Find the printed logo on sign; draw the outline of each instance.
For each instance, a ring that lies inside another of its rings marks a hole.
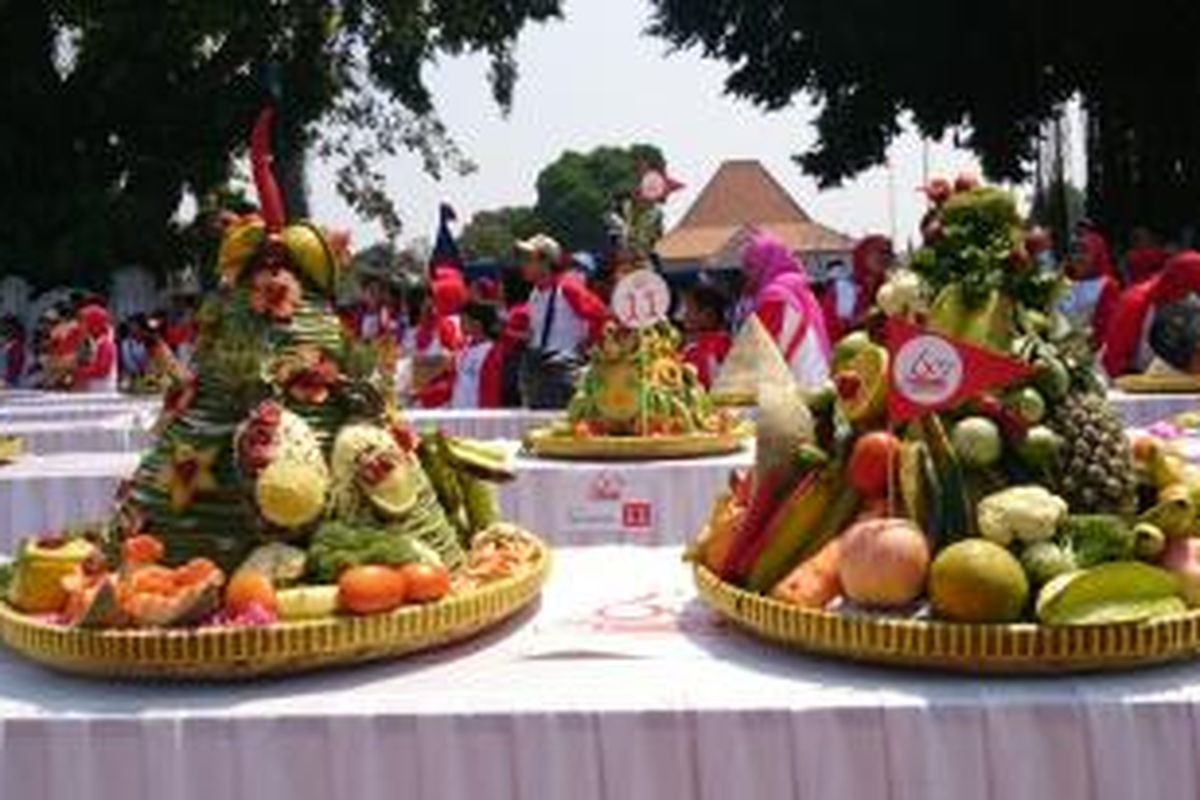
[[[921,405],[936,405],[953,396],[963,383],[964,374],[962,357],[950,343],[938,336],[922,335],[909,340],[899,349],[894,362],[894,382],[897,389],[913,403]]]
[[[619,282],[614,290],[611,303],[614,313],[619,321],[627,327],[640,329],[652,326],[666,320],[670,304],[670,291],[665,281],[661,276],[649,269],[641,269],[629,274]]]
[[[648,529],[652,527],[652,505],[647,501],[630,501],[623,504],[622,509],[622,523],[624,527],[631,529]]]
[[[595,502],[610,501],[620,500],[624,487],[624,481],[619,474],[608,472],[602,472],[593,479],[588,491],[588,499]]]

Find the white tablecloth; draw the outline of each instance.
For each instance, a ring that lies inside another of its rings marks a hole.
[[[1189,665],[1113,676],[991,681],[842,665],[777,650],[718,624],[696,603],[677,550],[607,547],[559,551],[554,575],[536,614],[474,643],[400,662],[251,685],[164,686],[107,684],[59,676],[0,654],[0,797],[24,800],[212,800],[326,800],[334,797],[361,800],[515,800],[521,798],[588,800],[687,800],[691,798],[961,800],[967,798],[1085,800],[1175,800],[1198,797],[1200,668]]]
[[[732,456],[700,460],[617,464],[579,463],[518,458],[519,480],[501,487],[500,501],[506,517],[520,522],[556,544],[597,544],[628,541],[640,544],[679,544],[693,537],[703,525],[714,497],[725,486],[731,469],[750,466],[752,455],[748,452]],[[0,469],[0,551],[8,551],[22,538],[75,523],[92,521],[107,514],[119,483],[137,468],[138,453],[76,453],[27,457]]]
[[[106,427],[116,427],[118,418],[126,421],[131,432],[122,440],[111,440],[107,449],[85,445],[77,448],[81,451],[139,449],[148,441],[148,432],[158,415],[161,402],[156,398],[132,397],[120,395],[83,395],[32,393],[0,402],[0,433],[9,432],[20,434],[19,427],[59,423],[65,432],[71,424],[78,424],[82,432],[86,426],[101,423]],[[514,409],[510,410],[411,410],[404,413],[417,428],[437,427],[452,435],[483,439],[504,439],[521,440],[529,429],[548,424],[559,416],[559,412],[551,412]],[[36,452],[62,452],[61,448]]]
[[[15,435],[23,441],[25,452],[46,455],[62,453],[131,452],[141,450],[150,440],[149,427],[139,414],[122,413],[89,420],[0,420],[0,434]]]
[[[645,545],[681,544],[697,535],[708,518],[713,499],[727,486],[731,470],[751,467],[754,457],[749,450],[729,456],[689,460],[638,462],[568,462],[521,457],[516,460],[520,478],[500,493],[505,515],[550,538],[556,543],[578,545],[625,541]]]
[[[530,428],[546,425],[561,417],[561,412],[529,410],[525,409],[477,410],[466,410],[448,409],[440,410],[412,409],[404,412],[411,423],[419,428],[426,427],[437,427],[453,435],[481,439],[510,439],[520,441]]]
[[[136,414],[140,419],[153,421],[161,405],[161,398],[156,396],[130,395],[115,393],[20,392],[15,394],[6,393],[0,394],[0,421],[71,420],[85,420],[120,414]]]
[[[1142,427],[1174,416],[1182,412],[1200,411],[1200,394],[1133,394],[1112,388],[1108,394],[1109,399],[1129,427]]]
[[[108,513],[120,481],[131,474],[136,467],[139,457],[138,453],[60,453],[47,456],[26,456],[11,464],[0,467],[0,552],[11,553],[15,544],[22,538],[61,529],[67,525],[101,519]]]

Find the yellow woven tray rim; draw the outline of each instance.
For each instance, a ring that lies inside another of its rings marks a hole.
[[[1129,393],[1200,393],[1200,376],[1190,375],[1161,375],[1140,374],[1118,377],[1115,382],[1118,388]]]
[[[702,599],[725,618],[754,635],[797,650],[849,660],[930,669],[996,674],[1019,673],[1061,673],[1120,669],[1190,658],[1200,653],[1200,610],[1137,624],[1054,627],[1034,624],[976,625],[846,614],[797,607],[727,584],[701,564],[694,567],[695,584]]]
[[[256,627],[228,628],[213,627],[190,630],[133,630],[87,631],[46,623],[22,614],[0,602],[0,639],[10,648],[39,663],[60,670],[89,675],[129,678],[235,680],[392,658],[464,640],[512,616],[537,597],[551,570],[550,550],[542,543],[529,569],[478,589],[428,605],[408,606],[391,613],[360,617],[348,616]]]
[[[547,427],[531,430],[527,438],[530,451],[536,456],[567,459],[592,460],[642,460],[695,458],[731,454],[744,449],[748,434],[748,428],[740,426],[727,434],[697,434],[645,437],[600,436],[579,438],[557,434]]]

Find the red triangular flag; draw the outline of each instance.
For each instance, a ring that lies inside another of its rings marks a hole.
[[[1030,376],[1033,371],[1029,364],[993,352],[978,346],[943,336],[898,318],[892,318],[887,321],[886,337],[889,360],[888,415],[894,424],[936,411],[954,407],[989,389],[1005,386]]]

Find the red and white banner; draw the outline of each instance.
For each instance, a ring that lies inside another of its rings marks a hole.
[[[1000,355],[978,346],[943,336],[898,318],[890,318],[887,323],[886,342],[889,353],[889,376],[888,415],[894,424],[936,411],[954,407],[987,390],[1008,385],[1031,376],[1033,370],[1029,365],[1019,360]]]

